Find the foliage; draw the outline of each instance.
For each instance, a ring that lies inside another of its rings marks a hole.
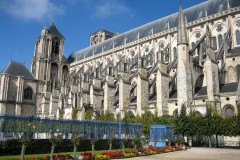
[[[86,110],[85,113],[85,120],[92,120],[93,114],[93,113],[92,109],[88,109],[90,110]]]
[[[133,143],[134,148],[136,149],[138,148],[136,147],[141,145],[141,139],[139,135],[136,135],[132,141]]]
[[[154,117],[152,113],[146,109],[145,110],[141,117],[138,117],[136,118],[141,120],[139,121],[142,125],[143,123],[143,134],[148,135],[150,134],[150,127],[153,123],[154,125]]]
[[[236,122],[236,126],[239,126],[235,128],[236,135],[240,135],[240,126],[239,128],[240,124],[240,102],[238,102],[237,107],[237,111]]]
[[[186,111],[186,104],[183,104],[181,107],[180,115],[178,115],[175,117],[174,124],[174,132],[180,134],[182,134],[184,136],[188,131],[189,133],[188,126],[189,121]]]
[[[54,131],[50,130],[50,140],[48,141],[50,141],[52,145],[51,150],[51,154],[50,159],[53,160],[54,159],[53,154],[55,150],[55,147],[61,143],[62,141],[62,134],[57,132],[59,132],[58,129],[56,134]]]
[[[79,133],[75,133],[73,132],[72,134],[71,141],[74,147],[74,151],[73,149],[74,155],[74,159],[76,157],[77,147],[77,146],[81,146],[79,145],[83,142],[83,138],[82,137],[77,134]]]
[[[113,150],[112,149],[112,145],[113,141],[115,138],[116,137],[111,137],[111,138],[107,140],[107,141],[109,145],[109,151]]]
[[[71,115],[72,119],[77,119],[77,115],[78,111],[77,108],[72,108],[72,110]]]
[[[114,122],[118,121],[114,118],[113,114],[112,114],[107,110],[104,114],[98,115],[96,116],[96,120],[103,121]]]

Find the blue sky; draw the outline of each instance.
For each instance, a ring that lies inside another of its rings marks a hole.
[[[181,2],[184,9],[203,2],[207,0],[0,0],[0,71],[12,60],[23,62],[30,69],[34,48],[35,39],[40,36],[42,28],[50,26],[51,20],[53,20],[56,26],[65,38],[64,54],[67,58],[71,52],[80,50],[89,46],[89,35],[99,29],[105,29],[114,32],[118,31],[122,33],[139,26],[171,14],[178,12],[179,3]]]

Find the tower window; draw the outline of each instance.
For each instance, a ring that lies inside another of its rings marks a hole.
[[[100,67],[97,67],[96,70],[96,78],[99,78],[100,76]]]
[[[213,38],[213,49],[216,50],[217,50],[217,41],[215,35]]]
[[[31,100],[32,100],[33,91],[32,90],[30,87],[27,87],[24,91],[24,99]]]
[[[173,54],[175,60],[176,57],[177,59],[177,48],[175,46],[173,49],[174,56]]]
[[[240,45],[240,31],[238,29],[236,32],[236,44],[239,45]]]
[[[219,50],[221,48],[223,41],[223,37],[220,33],[218,36],[218,44]]]
[[[147,66],[152,66],[153,62],[153,57],[151,53],[147,55]]]

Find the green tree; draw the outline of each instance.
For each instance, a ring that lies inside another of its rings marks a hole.
[[[213,110],[215,106],[213,104],[209,103],[207,103],[206,108],[206,115],[205,115],[203,120],[204,124],[203,128],[202,132],[203,130],[203,135],[207,136],[208,138],[209,148],[213,147],[211,145],[212,142],[211,137],[215,132],[215,123],[213,114]]]
[[[213,126],[213,131],[216,137],[216,147],[217,147],[219,146],[218,141],[218,136],[220,135],[224,135],[224,131],[225,129],[223,128],[224,124],[222,123],[224,123],[223,118],[221,115],[219,115],[216,109],[213,109],[213,121],[212,121],[213,123],[212,128]]]
[[[152,113],[146,109],[145,110],[144,115],[143,113],[141,117],[139,117],[140,121],[139,121],[143,126],[143,134],[147,136],[148,135],[150,134],[150,127],[153,123],[154,125],[154,117]]]
[[[124,116],[122,120],[122,122],[131,123],[136,123],[136,116],[133,115],[133,114],[126,112],[125,111]]]
[[[114,114],[112,114],[107,110],[104,114],[98,115],[96,116],[96,120],[102,121],[115,122],[116,122],[116,120],[113,115]]]
[[[54,155],[55,147],[61,143],[62,141],[62,136],[61,132],[60,134],[58,130],[55,132],[51,130],[50,133],[50,141],[52,145],[51,149],[50,160],[53,160],[54,158],[53,153]]]
[[[189,130],[189,121],[186,111],[186,104],[183,104],[181,107],[181,109],[180,114],[175,117],[174,122],[174,129],[173,127],[174,132],[180,134],[184,137],[187,132],[188,134]]]
[[[77,146],[79,146],[82,142],[83,144],[83,138],[79,135],[80,134],[76,132],[72,132],[72,134],[71,141],[74,147],[73,151],[74,153],[74,158],[76,158]],[[72,125],[71,127],[73,127]]]
[[[239,137],[240,133],[240,102],[238,102],[237,107],[237,111],[236,122],[236,126],[235,131],[237,136],[238,135]]]
[[[20,159],[22,160],[26,159],[24,158],[25,154],[26,147],[32,143],[33,133],[34,133],[33,131],[35,128],[35,126],[30,123],[29,123],[26,121],[21,121],[16,123],[20,126],[23,125],[23,132],[19,131],[21,132],[14,132],[18,134],[17,135],[18,140],[21,144],[21,154]]]
[[[86,110],[85,113],[85,120],[92,120],[93,115],[93,111],[90,109],[88,110]]]

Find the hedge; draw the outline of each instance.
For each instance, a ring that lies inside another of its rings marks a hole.
[[[37,140],[33,140],[31,144],[27,147],[25,153],[28,154],[45,154],[50,153],[51,149],[51,144],[49,140],[50,139],[35,139]],[[21,144],[16,140],[7,140],[0,144],[0,156],[7,155],[19,155],[21,152]],[[73,146],[70,139],[63,139],[62,143],[54,148],[56,153],[65,152],[72,152],[73,150]],[[106,139],[97,139],[95,143],[95,150],[108,150],[109,148],[108,140]],[[89,151],[92,149],[91,146],[91,140],[89,139],[84,139],[82,143],[78,147],[78,151]],[[112,149],[117,149],[121,148],[121,144],[119,139],[114,139],[112,145]],[[128,148],[132,148],[132,140],[130,139],[126,142],[125,147]]]

